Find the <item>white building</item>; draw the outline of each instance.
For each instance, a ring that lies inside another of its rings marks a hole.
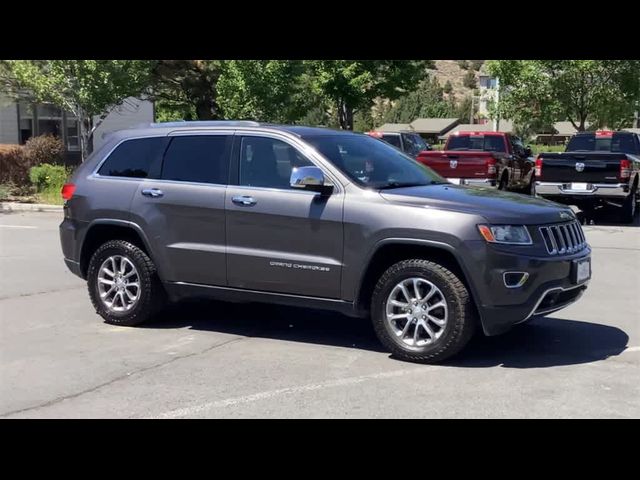
[[[72,165],[79,163],[81,158],[78,120],[74,115],[55,106],[47,104],[35,104],[24,101],[16,101],[0,96],[0,144],[24,144],[30,137],[46,134],[53,134],[62,140],[66,150],[65,163]],[[126,99],[117,107],[113,109],[94,133],[93,142],[93,148],[99,148],[103,141],[103,135],[109,132],[126,128],[140,124],[153,122],[155,117],[153,101],[141,100],[132,97]]]

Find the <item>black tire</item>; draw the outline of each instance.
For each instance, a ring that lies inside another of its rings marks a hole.
[[[372,296],[371,315],[374,328],[379,340],[397,358],[408,361],[426,363],[437,363],[453,356],[464,348],[473,335],[477,325],[476,312],[467,288],[455,274],[440,264],[422,259],[411,259],[399,262],[390,267],[382,276],[377,283]],[[449,313],[447,324],[442,335],[433,342],[422,346],[409,346],[396,336],[386,319],[386,302],[393,289],[400,281],[413,277],[420,277],[434,284],[443,293]]]
[[[508,187],[508,173],[507,175],[506,173],[501,176],[498,186],[498,190],[506,191]]]
[[[111,240],[100,246],[93,254],[88,267],[87,280],[89,294],[93,305],[96,311],[107,323],[122,326],[133,326],[141,324],[154,316],[166,304],[166,294],[158,277],[156,268],[153,262],[146,253],[133,244],[122,240]],[[123,312],[113,312],[106,307],[100,298],[98,287],[98,271],[104,261],[112,255],[119,255],[125,257],[132,262],[137,270],[140,284],[140,296],[136,303],[130,310]]]
[[[633,223],[636,214],[637,206],[637,197],[636,193],[637,187],[634,188],[627,197],[624,202],[622,208],[621,215],[621,219],[623,223]]]
[[[536,196],[535,179],[533,176],[532,176],[528,185],[526,193],[531,196],[534,197]]]

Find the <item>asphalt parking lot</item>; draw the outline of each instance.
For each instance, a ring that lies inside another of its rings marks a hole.
[[[59,213],[26,212],[0,215],[0,418],[126,418],[263,417],[286,418],[364,417],[485,418],[635,418],[640,417],[640,226],[593,225],[584,228],[593,250],[593,279],[587,292],[577,304],[495,338],[476,338],[461,355],[441,366],[416,365],[395,360],[380,348],[368,321],[352,319],[335,314],[266,305],[248,305],[213,302],[193,302],[176,305],[155,322],[144,327],[130,328],[108,326],[93,312],[84,282],[69,273],[63,263],[58,238]]]

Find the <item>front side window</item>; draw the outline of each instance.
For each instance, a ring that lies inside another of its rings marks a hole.
[[[401,148],[400,135],[383,134],[381,138],[388,143],[398,148]]]
[[[114,176],[123,177],[144,178],[148,177],[152,163],[160,154],[163,144],[164,137],[152,137],[148,138],[127,140],[120,144],[116,148],[109,156],[100,168],[98,173],[103,176]]]
[[[358,185],[369,188],[382,189],[439,184],[447,181],[429,168],[415,161],[404,153],[384,142],[379,141],[366,135],[325,135],[307,136],[303,139]]]
[[[198,135],[196,136],[177,136],[173,138],[164,156],[161,175],[161,179],[190,182],[218,184],[228,184],[228,165],[231,136],[223,135]]]
[[[314,165],[292,146],[280,140],[266,137],[243,137],[241,141],[239,183],[244,186],[287,189],[291,188],[290,183],[291,172],[293,168],[305,166],[312,166]]]
[[[427,146],[425,141],[419,135],[415,134],[408,134],[404,136],[404,140],[406,145],[407,145],[406,149],[407,153],[412,154],[410,155],[417,156],[422,150],[427,150]]]

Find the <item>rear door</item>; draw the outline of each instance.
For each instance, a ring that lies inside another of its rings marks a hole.
[[[228,181],[229,163],[233,132],[206,133],[180,132],[168,138],[169,142],[164,154],[157,178],[148,178],[142,181],[132,203],[131,220],[141,226],[145,232],[164,280],[222,286],[226,285],[225,234],[225,192]]]

